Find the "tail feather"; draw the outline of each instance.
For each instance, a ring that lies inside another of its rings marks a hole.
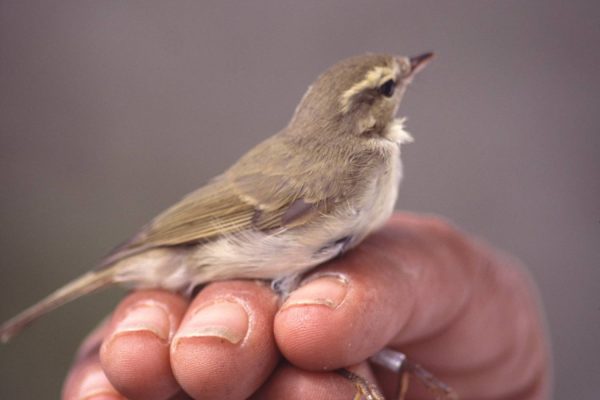
[[[99,290],[110,285],[113,281],[112,276],[112,267],[98,271],[92,271],[85,274],[62,287],[32,306],[26,309],[0,326],[0,341],[5,343],[10,340],[29,324],[41,316],[66,303],[85,295]]]

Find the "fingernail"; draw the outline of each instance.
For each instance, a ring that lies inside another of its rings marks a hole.
[[[346,276],[339,274],[321,274],[306,282],[299,288],[290,294],[287,300],[281,308],[281,310],[297,306],[305,306],[320,305],[335,309],[342,303],[346,296],[349,282]]]
[[[124,319],[119,322],[116,327],[113,335],[117,335],[126,332],[147,332],[151,333],[160,339],[164,341],[168,340],[170,333],[170,321],[166,310],[160,305],[150,302],[144,302],[132,306],[128,311]]]
[[[248,327],[248,315],[244,308],[238,303],[231,301],[220,301],[201,308],[181,327],[178,334],[178,338],[187,337],[212,337],[226,340],[233,344],[239,343],[246,335]]]
[[[98,371],[89,372],[81,384],[79,391],[81,393],[78,398],[80,400],[125,400],[125,398],[120,395],[113,389],[105,375],[101,370],[96,370]]]

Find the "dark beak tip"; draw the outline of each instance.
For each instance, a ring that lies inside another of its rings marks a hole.
[[[434,57],[434,53],[432,52],[428,52],[417,56],[411,57],[409,58],[412,70],[415,71],[423,67]]]

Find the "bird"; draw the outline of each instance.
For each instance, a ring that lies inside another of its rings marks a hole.
[[[198,287],[213,281],[232,279],[268,279],[281,295],[292,291],[306,272],[356,246],[370,233],[382,226],[394,211],[402,174],[401,145],[413,140],[404,127],[405,119],[395,116],[408,85],[434,56],[429,52],[414,57],[369,53],[344,59],[323,72],[309,87],[297,106],[287,126],[251,149],[228,169],[154,218],[127,241],[113,250],[95,267],[0,326],[0,340],[7,342],[38,317],[74,299],[114,284],[136,288],[160,288],[189,295]]]

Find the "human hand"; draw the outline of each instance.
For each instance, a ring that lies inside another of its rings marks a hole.
[[[179,295],[161,291],[137,291],[125,298],[113,313],[111,320],[101,325],[83,344],[66,381],[63,394],[64,400],[124,398],[158,400],[199,398],[240,399],[351,399],[355,391],[352,384],[330,370],[348,366],[377,383],[388,396],[394,392],[398,379],[396,375],[369,365],[365,360],[385,346],[405,352],[411,360],[421,364],[455,389],[462,399],[545,399],[550,397],[551,365],[546,334],[536,292],[527,275],[514,261],[499,255],[438,219],[397,213],[385,227],[349,253],[320,267],[279,307],[275,296],[267,285],[251,281],[216,282],[205,287],[190,303]],[[407,399],[431,398],[417,382],[412,382]]]

